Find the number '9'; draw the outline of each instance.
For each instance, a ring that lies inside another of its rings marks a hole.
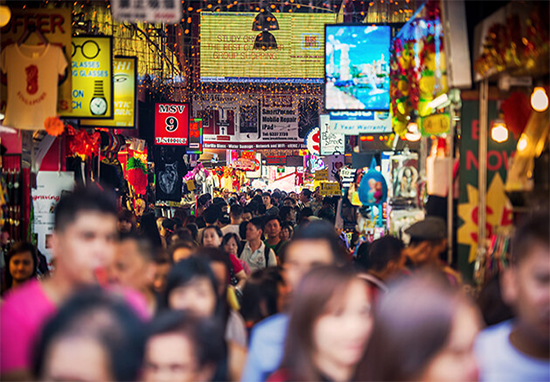
[[[165,121],[166,126],[165,127],[168,132],[172,132],[178,129],[178,121],[175,117],[171,116],[169,117],[167,117]]]

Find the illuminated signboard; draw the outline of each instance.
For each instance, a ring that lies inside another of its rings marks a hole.
[[[329,111],[355,110],[370,111],[388,111],[390,107],[390,67],[389,63],[390,59],[391,26],[365,24],[355,25],[336,24],[326,25],[325,34],[325,109]]]
[[[190,154],[201,154],[203,151],[203,132],[202,123],[203,123],[202,119],[194,118],[196,119],[191,119],[189,126],[189,143],[187,153]]]
[[[112,119],[114,114],[113,107],[113,92],[112,75],[113,71],[112,48],[112,37],[106,36],[78,36],[72,38],[71,68],[72,72],[72,113],[61,113],[62,116],[78,118]]]
[[[114,97],[114,118],[111,120],[101,120],[89,119],[81,121],[81,125],[88,126],[103,127],[132,128],[136,127],[136,87],[137,57],[128,57],[116,56],[114,60],[113,71]]]
[[[357,111],[355,112],[330,112],[330,131],[336,134],[353,135],[357,135],[365,133],[392,133],[392,123],[390,115],[388,112],[363,112]]]
[[[323,83],[324,49],[324,24],[335,22],[335,14],[291,13],[269,13],[201,12],[200,77],[203,82],[288,82]]]
[[[155,145],[168,145],[187,146],[189,138],[189,109],[188,104],[182,103],[157,103],[155,106]]]

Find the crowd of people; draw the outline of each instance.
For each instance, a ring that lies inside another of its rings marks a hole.
[[[218,198],[207,194],[198,197],[194,215],[180,208],[171,218],[157,217],[153,210],[137,219],[131,212],[119,209],[115,197],[93,186],[64,195],[57,204],[51,246],[54,267],[48,269],[45,258],[30,243],[15,243],[6,255],[0,312],[0,376],[2,380],[123,381],[550,381],[550,216],[542,211],[524,218],[514,234],[508,266],[478,297],[465,292],[460,274],[439,258],[447,247],[445,221],[431,216],[409,227],[409,245],[390,235],[363,244],[351,242],[335,224],[336,200],[305,189],[300,194],[256,190],[239,194],[224,191]]]

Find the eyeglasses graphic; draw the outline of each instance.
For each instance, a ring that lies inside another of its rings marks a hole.
[[[121,83],[127,81],[129,78],[130,77],[126,74],[115,74],[113,77],[113,81],[116,83]]]
[[[73,58],[76,53],[77,49],[80,48],[81,52],[84,57],[88,59],[92,59],[96,58],[99,54],[100,52],[100,48],[98,44],[94,41],[92,40],[87,40],[81,45],[75,45],[73,41],[72,46],[72,56]]]

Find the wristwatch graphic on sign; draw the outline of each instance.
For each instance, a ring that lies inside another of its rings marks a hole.
[[[103,85],[103,81],[99,80],[95,80],[94,93],[90,103],[90,108],[91,114],[96,115],[104,115],[107,110],[107,103],[106,99],[104,95]]]

